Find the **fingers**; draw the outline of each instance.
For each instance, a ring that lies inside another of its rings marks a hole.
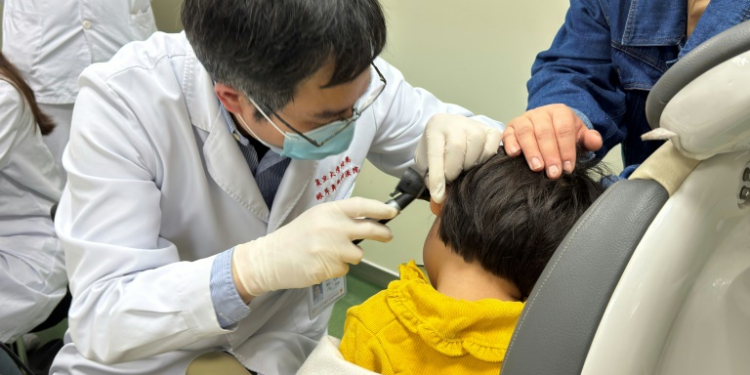
[[[591,151],[596,151],[600,149],[603,145],[603,141],[601,136],[598,131],[589,129],[585,129],[585,131],[583,131],[579,141],[583,145],[586,150]]]
[[[512,120],[503,132],[502,135],[502,140],[505,151],[507,155],[515,157],[521,154],[521,150],[520,145],[516,136],[514,127],[512,126],[513,122]]]
[[[585,128],[585,126],[575,113],[567,107],[561,107],[560,109],[551,111],[551,114],[559,151],[559,157],[561,161],[562,169],[568,173],[572,173],[575,166],[576,156],[577,130],[581,127]],[[549,166],[548,172],[552,167],[552,163],[556,156],[550,155],[549,158],[545,154],[545,163]],[[548,173],[550,178],[555,178],[559,176]]]
[[[512,120],[508,125],[502,137],[505,149],[508,155],[514,156],[523,153],[530,168],[535,171],[540,171],[545,168],[548,177],[552,179],[559,178],[563,172],[571,173],[574,169],[577,157],[576,153],[577,145],[582,144],[587,150],[597,150],[602,147],[602,140],[598,132],[587,129],[585,125],[570,107],[560,104],[553,104],[528,111],[523,115]]]
[[[444,160],[447,146],[444,134],[441,132],[427,132],[425,135],[427,143],[428,166],[429,170],[428,177],[428,188],[433,199],[440,202],[444,199],[445,187],[445,175]],[[450,147],[458,146],[455,144]]]
[[[462,130],[459,134],[452,134],[446,141],[443,157],[444,169],[444,180],[451,181],[458,177],[458,176],[464,168],[466,161],[468,148],[469,148],[467,135]],[[433,171],[431,164],[430,171]]]
[[[560,152],[557,140],[555,127],[551,114],[544,112],[537,112],[533,114],[532,120],[534,128],[534,132],[548,177],[555,179],[561,175],[561,167]]]
[[[488,127],[486,130],[485,141],[483,152],[479,163],[483,163],[493,156],[497,154],[499,148],[503,137],[503,133],[496,129]]]
[[[364,219],[354,220],[351,226],[347,228],[350,241],[361,239],[372,240],[382,242],[390,242],[393,237],[391,230],[385,225],[372,220]]]
[[[515,131],[515,135],[526,160],[530,168],[535,171],[541,171],[544,167],[543,159],[538,144],[535,129],[535,125],[530,118],[523,116],[512,121]]]
[[[345,276],[349,271],[349,267],[348,262],[339,262],[330,265],[325,271],[321,272],[316,279],[312,284],[317,284],[329,279],[337,277]],[[355,248],[357,246],[351,245]],[[358,263],[351,263],[356,265]]]
[[[446,179],[450,181],[454,180],[459,175],[462,170],[466,170],[484,162],[497,153],[502,137],[502,133],[498,130],[485,125],[470,119],[466,120],[477,122],[466,128],[466,148],[464,162],[461,170],[458,170],[455,175],[446,173]]]
[[[377,220],[394,218],[399,213],[396,209],[382,202],[371,199],[359,197],[356,197],[333,202],[344,214],[350,218],[368,218]]]
[[[363,251],[358,245],[351,244],[350,246],[346,246],[340,254],[340,258],[341,262],[355,265],[360,263],[364,255]],[[348,265],[347,270],[348,272]]]
[[[483,157],[485,153],[487,138],[489,127],[472,119],[464,119],[468,122],[465,131],[465,149],[463,161],[461,168],[455,175],[447,175],[446,179],[451,181],[457,177],[462,170],[466,170],[478,164],[483,161]]]
[[[428,181],[428,189],[430,192],[431,199],[438,203],[442,203],[445,197],[445,175],[442,173],[436,173],[430,172],[427,177]]]
[[[427,125],[424,137],[418,146],[415,158],[418,167],[424,170],[423,161],[426,153],[429,173],[427,183],[432,199],[437,203],[441,203],[444,199],[446,181],[453,181],[463,171],[485,161],[497,153],[498,148],[503,136],[501,132],[475,120],[458,115],[438,114],[433,117]]]
[[[415,151],[414,158],[417,170],[423,173],[427,171],[429,167],[427,156],[425,140],[425,136],[423,134],[423,138],[419,142]]]

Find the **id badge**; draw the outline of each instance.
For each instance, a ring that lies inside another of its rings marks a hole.
[[[338,277],[332,279],[326,280],[319,284],[314,285],[310,288],[308,300],[309,304],[310,320],[316,317],[328,307],[342,298],[346,295],[346,277]]]

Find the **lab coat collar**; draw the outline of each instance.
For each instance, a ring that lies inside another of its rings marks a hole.
[[[195,56],[191,51],[186,57],[183,80],[183,89],[191,122],[196,127],[209,133],[203,148],[209,174],[225,192],[260,219],[268,223],[268,234],[284,224],[314,178],[319,162],[309,160],[292,160],[283,177],[274,200],[273,210],[269,212],[254,178],[235,140],[222,117],[218,101],[213,90],[213,81]]]
[[[188,45],[185,58],[182,87],[191,124],[209,134],[203,146],[203,153],[205,157],[208,171],[215,182],[230,196],[260,219],[268,223],[269,211],[263,199],[256,182],[234,138],[229,132],[221,115],[219,104],[214,92],[211,78]]]
[[[230,134],[218,110],[210,126],[211,130],[203,148],[208,172],[217,184],[230,196],[260,219],[268,223],[269,211],[263,199],[257,184],[245,159],[236,143],[234,137]]]
[[[315,178],[319,163],[318,161],[310,160],[300,160],[292,159],[292,160],[286,171],[277,191],[268,225],[268,233],[271,233],[283,225],[304,194],[308,191],[308,186],[312,183],[311,181]]]
[[[218,99],[216,97],[213,88],[213,82],[210,76],[195,55],[189,44],[186,46],[187,52],[185,58],[182,87],[186,102],[186,106],[191,120],[192,125],[197,127],[204,131],[211,132],[212,126],[216,124],[216,118],[220,116]],[[217,123],[223,126],[223,120]],[[188,43],[186,39],[183,42]]]
[[[229,132],[219,111],[210,126],[211,130],[203,148],[209,173],[219,186],[236,201],[249,210],[256,216],[267,223],[267,232],[271,233],[284,224],[287,218],[298,203],[316,174],[318,162],[307,160],[292,160],[284,175],[277,191],[272,210],[270,212],[263,199],[257,184],[234,138]]]

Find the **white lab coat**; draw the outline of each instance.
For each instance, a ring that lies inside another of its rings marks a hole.
[[[34,92],[38,103],[49,104],[73,104],[77,91],[77,79],[81,72],[92,63],[108,61],[123,45],[136,40],[144,40],[156,31],[150,0],[4,0],[2,52],[21,72]]]
[[[318,161],[291,161],[269,212],[250,171],[221,114],[211,79],[195,56],[183,34],[156,34],[145,42],[126,45],[109,63],[93,65],[83,73],[73,119],[73,131],[63,162],[69,174],[55,224],[64,247],[73,300],[68,341],[54,363],[52,374],[183,374],[190,360],[209,350],[229,350],[247,367],[262,374],[294,374],[325,333],[330,310],[310,320],[307,302],[309,288],[275,292],[258,297],[251,302],[252,313],[232,330],[222,330],[217,321],[210,294],[210,273],[215,254],[272,232],[316,204],[348,197],[366,157],[383,171],[398,176],[413,163],[413,153],[429,118],[437,112],[470,113],[461,107],[442,103],[427,91],[411,87],[397,70],[379,58],[376,63],[389,83],[384,92],[356,124],[354,140],[346,152]]]
[[[63,261],[63,252],[55,235],[53,223],[49,216],[51,206],[59,200],[63,185],[61,176],[54,164],[51,154],[42,141],[41,132],[36,123],[29,105],[15,86],[0,76],[0,342],[6,342],[19,335],[26,333],[45,320],[65,294],[67,281]]]
[[[149,0],[4,0],[2,50],[7,59],[19,69],[34,92],[41,109],[54,120],[57,126],[53,132],[43,138],[45,143],[52,153],[58,166],[62,172],[61,158],[68,140],[74,100],[78,91],[77,80],[82,71],[92,63],[107,62],[123,45],[136,40],[144,40],[157,30]]]
[[[321,339],[317,346],[313,351],[295,375],[378,375],[376,373],[349,362],[345,359],[339,349],[340,344],[340,340],[332,336],[328,336]]]

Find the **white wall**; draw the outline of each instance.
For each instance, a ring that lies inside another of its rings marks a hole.
[[[458,103],[473,111],[506,122],[524,111],[526,100],[525,83],[530,75],[530,68],[536,54],[547,48],[563,20],[568,4],[568,0],[381,0],[387,16],[389,29],[388,45],[383,57],[400,69],[412,85],[426,88],[445,101]],[[390,224],[395,236],[391,243],[383,244],[364,241],[365,259],[395,271],[399,263],[414,259],[421,261],[422,242],[433,219],[426,203],[416,202]],[[359,176],[355,194],[385,201],[398,180],[381,173],[368,164]],[[174,32],[181,30],[179,19],[180,0],[153,0],[154,12],[159,30]],[[619,147],[607,157],[617,169],[621,169]]]
[[[556,32],[562,23],[568,6],[568,0],[477,0],[467,1],[445,0],[381,0],[388,18],[389,33],[388,46],[383,57],[400,69],[412,85],[426,88],[443,100],[460,104],[475,112],[506,122],[524,111],[526,103],[526,82],[530,76],[530,67],[537,53],[548,48]],[[433,218],[426,203],[416,202],[390,224],[395,237],[391,243],[383,244],[366,241],[362,243],[367,260],[395,271],[399,263],[414,259],[421,261],[422,244]],[[385,200],[398,181],[379,172],[369,164],[359,176],[355,194]],[[612,152],[608,160],[621,167],[619,148]]]

